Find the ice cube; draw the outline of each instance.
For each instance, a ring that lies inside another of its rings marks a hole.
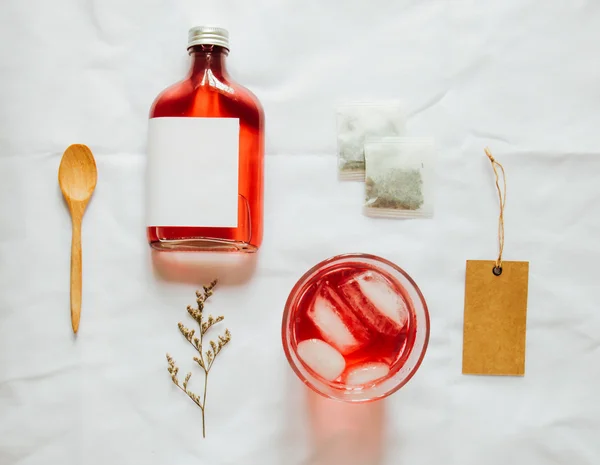
[[[387,364],[374,362],[376,363],[367,363],[350,369],[346,378],[346,384],[352,386],[364,385],[371,382],[389,375],[389,368]]]
[[[302,361],[321,377],[329,381],[333,381],[341,375],[345,368],[345,360],[341,354],[335,348],[323,341],[318,339],[309,339],[299,343],[297,347],[297,352]]]
[[[340,285],[340,291],[356,312],[372,327],[382,334],[395,335],[399,333],[408,322],[409,312],[406,304],[403,298],[387,279],[379,273],[372,271],[366,271],[352,277]]]
[[[311,307],[308,312],[308,316],[319,330],[323,338],[330,344],[343,354],[348,354],[358,349],[364,343],[368,340],[368,333],[363,324],[333,290],[327,286],[321,286],[318,290]]]

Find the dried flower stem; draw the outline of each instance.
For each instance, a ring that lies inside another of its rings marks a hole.
[[[211,296],[218,281],[214,280],[209,286],[203,286],[203,292],[196,290],[196,297],[197,309],[190,306],[187,307],[188,314],[198,323],[199,329],[199,337],[195,336],[196,330],[191,330],[185,326],[180,322],[178,325],[179,330],[184,337],[194,348],[199,356],[195,356],[193,359],[200,367],[204,372],[204,389],[202,398],[188,389],[188,385],[192,375],[190,371],[186,376],[182,386],[177,376],[179,370],[173,358],[168,354],[166,356],[168,363],[168,371],[174,384],[181,390],[200,408],[202,413],[203,433],[203,437],[206,437],[205,418],[205,413],[207,390],[208,375],[217,356],[221,351],[231,340],[231,334],[228,328],[224,334],[218,336],[218,342],[209,340],[210,349],[203,353],[204,335],[208,332],[211,327],[220,322],[225,318],[221,316],[214,318],[211,314],[204,320],[204,307],[207,300]]]

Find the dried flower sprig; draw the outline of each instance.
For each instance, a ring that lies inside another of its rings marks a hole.
[[[231,340],[231,334],[229,329],[225,329],[224,335],[219,335],[217,342],[211,340],[207,342],[210,348],[204,352],[204,337],[211,327],[224,320],[223,316],[214,317],[210,314],[205,320],[204,313],[204,307],[207,300],[211,296],[218,281],[215,280],[207,286],[203,286],[203,292],[196,290],[196,297],[197,309],[190,306],[187,307],[187,312],[197,323],[199,327],[199,336],[196,336],[196,330],[188,328],[179,321],[178,326],[179,330],[184,337],[194,348],[199,355],[192,358],[204,372],[204,390],[202,396],[197,395],[187,388],[193,372],[188,372],[183,382],[181,385],[178,376],[179,369],[170,354],[166,355],[168,363],[168,371],[174,384],[188,396],[202,411],[203,437],[206,437],[206,431],[205,416],[208,375],[212,367],[217,356],[222,350]]]

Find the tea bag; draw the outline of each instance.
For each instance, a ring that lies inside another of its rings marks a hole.
[[[369,216],[399,218],[425,218],[433,216],[433,174],[433,165],[435,154],[434,140],[426,139],[401,137],[397,138],[369,139],[365,143],[366,175],[366,185],[365,189],[366,199],[364,207],[365,214]]]
[[[338,150],[338,167],[340,179],[351,179],[364,180],[365,166],[364,144],[366,139],[373,137],[400,136],[404,134],[406,121],[406,117],[401,105],[397,101],[379,103],[373,102],[355,103],[346,105],[337,109]]]

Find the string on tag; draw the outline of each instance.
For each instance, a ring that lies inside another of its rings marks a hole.
[[[485,148],[485,152],[491,162],[495,176],[495,182],[499,198],[500,211],[499,215],[498,234],[499,249],[498,256],[496,260],[496,265],[493,270],[494,275],[499,276],[502,272],[502,258],[504,246],[504,212],[506,200],[506,181],[504,168],[492,155],[489,148]],[[502,179],[502,189],[500,183],[500,172]]]

